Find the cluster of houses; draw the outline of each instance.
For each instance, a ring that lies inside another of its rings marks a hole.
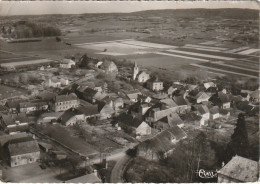
[[[26,101],[7,101],[5,105],[0,106],[0,123],[1,127],[10,137],[18,135],[28,130],[28,125],[31,123],[28,117],[39,112],[37,123],[59,123],[65,126],[72,126],[78,123],[86,123],[92,120],[101,120],[113,118],[115,127],[118,131],[123,130],[138,139],[143,140],[148,139],[138,146],[138,154],[141,156],[151,160],[158,159],[162,156],[165,157],[173,150],[177,142],[188,137],[183,128],[186,123],[194,123],[200,126],[210,126],[214,128],[221,128],[221,121],[216,121],[222,118],[227,118],[230,114],[230,109],[235,108],[247,112],[258,108],[259,100],[259,89],[255,91],[249,91],[241,90],[239,93],[233,94],[226,89],[221,89],[213,82],[206,82],[198,85],[175,82],[170,86],[166,88],[158,78],[154,78],[144,71],[140,70],[135,62],[133,68],[132,79],[140,83],[145,84],[148,89],[155,92],[152,96],[146,95],[139,91],[120,93],[109,93],[104,86],[89,87],[74,83],[70,88],[66,94],[57,94],[47,91],[39,94],[36,100]],[[34,162],[39,158],[39,152],[34,139],[21,137],[12,139],[8,142],[8,147],[10,158],[10,165],[15,166],[24,164]],[[114,62],[103,61],[96,64],[97,68],[103,70],[107,73],[117,74],[118,70]],[[73,67],[76,62],[69,60],[65,60],[59,66],[66,69]],[[46,82],[49,87],[59,87],[62,83],[50,79]],[[66,86],[69,81],[63,81]]]

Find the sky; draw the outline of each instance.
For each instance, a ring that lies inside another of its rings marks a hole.
[[[32,15],[55,14],[72,14],[95,13],[126,13],[145,10],[168,9],[179,9],[202,8],[210,8],[208,9],[217,8],[240,8],[259,9],[259,4],[253,1],[249,2],[241,1],[230,2],[222,1],[218,1],[204,2],[200,1],[192,2],[158,1],[149,1],[151,2],[143,1],[115,1],[111,2],[99,1],[73,1],[75,2],[67,1],[29,1],[22,1],[18,2],[12,1],[0,1],[0,16],[17,15]]]

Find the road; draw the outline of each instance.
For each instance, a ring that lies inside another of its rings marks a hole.
[[[118,160],[113,169],[111,173],[110,180],[111,183],[122,183],[124,182],[123,177],[123,175],[125,171],[126,166],[128,165],[131,160],[131,156],[130,158],[129,156],[125,154],[120,160]]]

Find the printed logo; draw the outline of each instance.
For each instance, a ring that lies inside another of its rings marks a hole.
[[[204,179],[215,178],[218,176],[217,171],[218,170],[214,171],[207,171],[203,169],[201,169],[194,172],[197,173],[199,177]]]

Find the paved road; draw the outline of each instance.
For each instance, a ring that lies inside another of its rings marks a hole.
[[[124,182],[123,178],[123,174],[125,170],[126,166],[127,166],[131,159],[131,157],[129,157],[129,156],[125,154],[120,160],[118,160],[113,169],[111,173],[110,180],[111,183],[122,183]]]

